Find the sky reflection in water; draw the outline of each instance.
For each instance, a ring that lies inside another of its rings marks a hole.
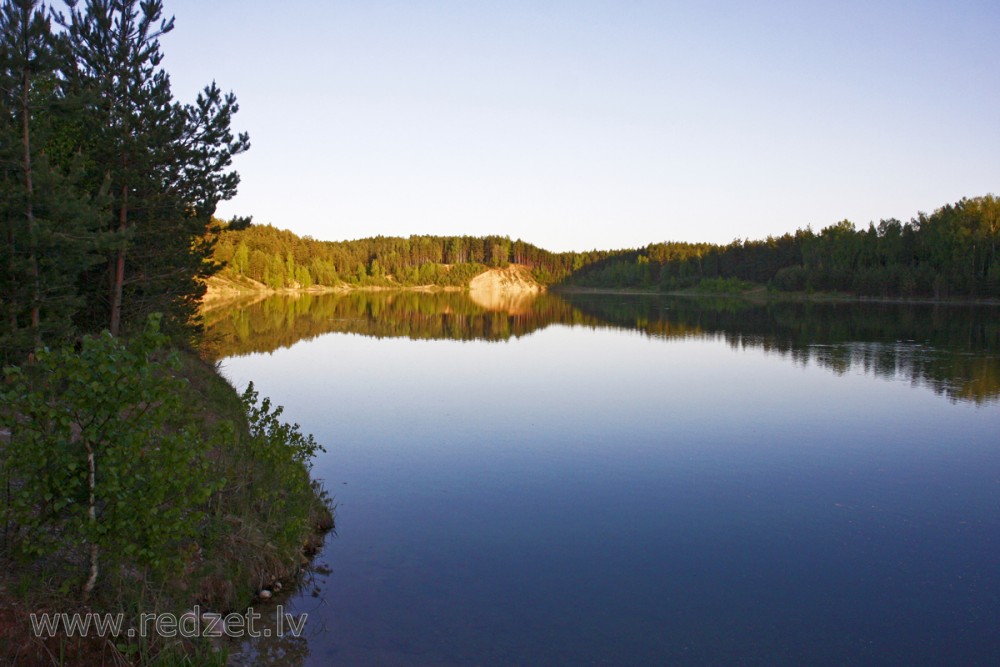
[[[993,663],[999,656],[1000,583],[995,556],[1000,536],[1000,411],[994,399],[967,401],[917,382],[909,372],[876,375],[865,371],[865,339],[846,352],[862,360],[841,368],[823,360],[821,346],[811,356],[772,351],[765,344],[734,345],[726,329],[668,338],[590,323],[586,326],[548,325],[499,343],[329,334],[263,354],[228,358],[223,369],[237,385],[251,379],[330,450],[315,466],[338,502],[338,536],[329,540],[319,559],[332,573],[317,577],[320,597],[304,594],[288,603],[311,614],[307,656],[294,651],[274,664],[343,665],[556,664],[875,664]],[[988,348],[976,358],[996,366]]]

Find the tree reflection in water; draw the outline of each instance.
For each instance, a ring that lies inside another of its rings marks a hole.
[[[953,401],[992,402],[1000,398],[1000,309],[996,306],[846,302],[754,302],[738,299],[683,298],[652,295],[543,294],[473,294],[450,291],[355,291],[342,293],[253,296],[204,311],[206,350],[214,359],[275,350],[328,333],[348,333],[377,337],[495,341],[515,339],[554,324],[634,330],[653,338],[668,340],[689,337],[723,338],[732,347],[757,347],[800,364],[815,363],[840,375],[858,369],[884,379],[903,379],[928,387]]]

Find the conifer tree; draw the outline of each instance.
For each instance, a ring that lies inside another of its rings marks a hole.
[[[78,68],[75,86],[94,97],[85,118],[89,130],[83,150],[92,157],[93,183],[103,180],[110,185],[111,213],[104,224],[117,237],[102,280],[89,276],[91,307],[84,318],[89,329],[105,325],[116,335],[131,324],[142,324],[149,313],[159,310],[167,315],[166,325],[188,325],[201,292],[197,278],[210,272],[211,241],[207,233],[217,203],[234,196],[240,177],[229,169],[233,157],[250,147],[246,134],[234,136],[229,126],[238,107],[232,94],[224,95],[213,82],[191,106],[174,102],[167,73],[162,69],[159,37],[173,29],[174,19],[163,19],[162,0],[87,0],[81,9],[72,2],[69,17],[59,17],[69,36]]]
[[[80,274],[96,259],[92,253],[99,240],[94,234],[99,200],[82,194],[79,186],[79,160],[53,161],[49,148],[58,140],[67,104],[58,39],[53,35],[45,7],[36,0],[5,0],[0,7],[0,189],[0,226],[4,230],[0,264],[0,298],[5,310],[0,332],[0,352],[6,359],[16,358],[31,348],[54,341],[73,332],[71,318],[81,303],[76,287]]]

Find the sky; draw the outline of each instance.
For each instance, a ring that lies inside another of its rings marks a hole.
[[[233,128],[250,133],[251,149],[233,164],[242,177],[239,195],[219,206],[218,217],[241,215],[322,240],[417,234],[509,235],[554,251],[636,247],[665,240],[724,242],[778,235],[810,224],[816,231],[846,218],[859,225],[892,217],[904,220],[966,197],[1000,193],[1000,2],[928,2],[680,2],[632,0],[441,1],[165,0],[165,11],[176,18],[175,30],[160,40],[176,98],[190,102],[212,79],[240,100]]]

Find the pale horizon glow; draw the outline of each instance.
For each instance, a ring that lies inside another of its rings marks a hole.
[[[165,0],[165,12],[176,17],[176,29],[161,41],[176,98],[188,102],[212,79],[241,102],[233,127],[250,133],[252,148],[233,165],[242,177],[239,196],[219,206],[218,217],[241,215],[322,240],[419,234],[508,235],[554,251],[637,247],[664,240],[718,242],[779,235],[810,224],[816,230],[846,218],[860,226],[892,216],[904,220],[962,198],[1000,192],[1000,69],[1000,5],[994,2],[903,2],[779,3],[611,1],[471,3],[455,2],[286,2]]]

